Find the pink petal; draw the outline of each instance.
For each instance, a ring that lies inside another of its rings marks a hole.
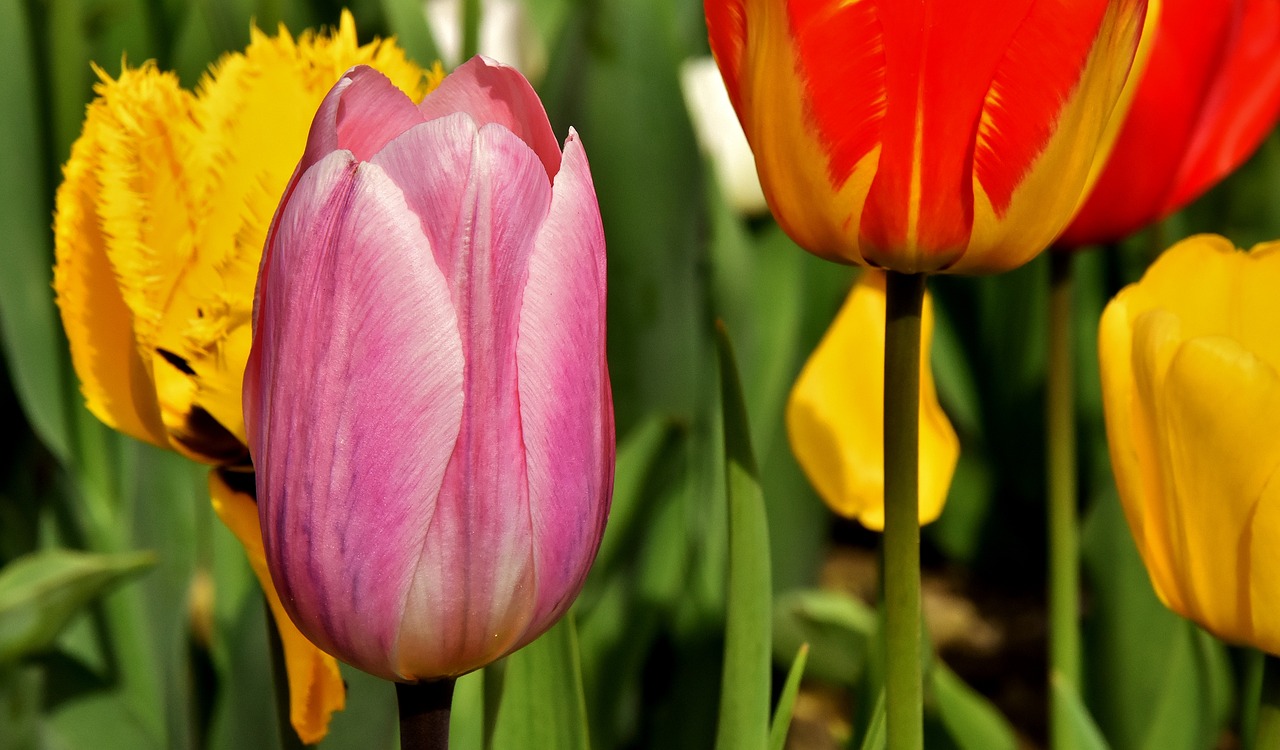
[[[426,671],[446,663],[456,675],[493,660],[513,647],[532,615],[536,594],[520,409],[521,392],[516,360],[520,310],[535,238],[551,205],[551,187],[541,162],[523,141],[499,125],[476,126],[467,116],[433,119],[391,142],[374,159],[404,191],[430,239],[450,287],[467,362],[462,427],[447,470],[436,513],[418,563],[419,571],[406,605],[396,664],[405,677],[433,676]],[[422,153],[432,154],[430,170],[422,168]],[[466,571],[466,586],[459,585],[458,571]],[[407,615],[430,611],[431,619]]]
[[[541,102],[529,83],[516,69],[482,56],[476,56],[453,71],[418,107],[424,119],[431,120],[457,112],[466,112],[481,126],[490,123],[497,123],[519,136],[539,157],[549,178],[554,176],[560,168],[561,151]]]
[[[367,66],[355,66],[347,71],[326,96],[317,111],[297,174],[300,174],[331,151],[342,149],[350,150],[358,160],[367,161],[390,140],[423,121],[410,98],[380,72]]]
[[[521,409],[535,545],[534,561],[538,586],[537,610],[530,628],[530,639],[549,627],[568,607],[582,586],[601,539],[612,495],[614,431],[610,383],[605,357],[605,246],[601,220],[587,160],[576,133],[571,131],[566,143],[561,171],[556,175],[550,215],[540,231],[530,265],[519,332],[518,353]]]
[[[402,611],[459,431],[463,412],[463,352],[447,283],[399,190],[377,165],[361,164],[341,150],[323,158],[301,176],[288,204],[281,211],[260,294],[256,337],[244,388],[258,477],[259,509],[272,575],[293,618],[310,638],[364,670],[394,678],[386,657],[395,647],[397,614]]]

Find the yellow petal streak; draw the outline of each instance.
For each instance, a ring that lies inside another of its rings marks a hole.
[[[331,714],[345,706],[345,687],[335,659],[312,644],[296,627],[285,611],[271,580],[265,556],[256,502],[248,496],[232,490],[214,470],[210,474],[210,491],[215,511],[244,547],[250,564],[262,587],[281,638],[285,657],[290,697],[290,720],[300,739],[307,744],[314,744],[326,736]]]
[[[1085,197],[1085,186],[1102,167],[1128,105],[1121,96],[1131,75],[1138,75],[1137,65],[1131,65],[1145,27],[1137,17],[1138,3],[1111,3],[1099,37],[1090,53],[1077,85],[1061,109],[1053,134],[1012,195],[1011,203],[1003,215],[997,214],[981,183],[974,178],[974,222],[968,251],[949,271],[967,273],[991,273],[1015,268],[1030,260],[1058,236]]]
[[[865,270],[832,325],[804,367],[792,391],[787,410],[787,428],[793,452],[816,490],[834,511],[877,531],[883,528],[883,390],[885,307],[885,277],[881,271]],[[933,325],[932,301],[926,295],[922,324],[920,431],[920,523],[929,523],[941,514],[959,453],[958,438],[938,402],[928,357]]]

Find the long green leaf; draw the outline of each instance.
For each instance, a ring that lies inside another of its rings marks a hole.
[[[0,570],[0,665],[27,654],[47,649],[69,621],[87,604],[120,582],[145,570],[155,563],[155,556],[149,552],[104,555],[65,550],[48,550],[23,556]]]
[[[770,730],[770,750],[784,750],[797,696],[807,660],[809,649],[807,644],[803,644],[798,650],[796,656],[790,669],[776,708]]]
[[[768,531],[741,387],[731,343],[723,325],[716,327],[720,365],[729,521],[729,562],[724,661],[719,723],[715,746],[721,750],[762,750],[767,746],[770,687],[771,593]]]
[[[424,66],[429,66],[440,58],[440,53],[429,28],[424,11],[424,3],[419,0],[381,0],[381,6],[391,31],[398,43],[413,60]]]
[[[939,660],[935,660],[930,671],[930,681],[934,699],[943,724],[954,741],[961,750],[1014,750],[1017,746],[1016,735],[1006,718],[988,701],[973,689]]]
[[[868,727],[861,745],[861,750],[884,750],[887,743],[885,696],[882,689],[877,698]]]
[[[23,408],[40,439],[61,459],[68,459],[70,451],[67,387],[69,364],[50,289],[52,255],[46,166],[44,159],[47,152],[38,115],[42,111],[30,23],[22,0],[0,0],[0,68],[6,72],[0,78],[0,142],[0,234],[5,238],[5,267],[0,276],[0,334],[9,371]]]
[[[1070,736],[1052,738],[1053,747],[1069,747],[1078,750],[1109,750],[1109,746],[1075,689],[1059,675],[1055,674],[1051,676],[1051,699],[1058,709],[1065,710],[1068,721],[1064,729]]]
[[[785,659],[803,644],[808,644],[813,657],[809,672],[811,676],[831,683],[853,686],[862,676],[877,629],[876,613],[864,603],[842,592],[813,589],[792,591],[782,595],[774,608],[773,639],[775,659]]]
[[[512,750],[554,748],[561,750],[586,750],[590,746],[576,629],[572,615],[568,615],[539,639],[507,658],[501,703],[498,709],[492,747]]]

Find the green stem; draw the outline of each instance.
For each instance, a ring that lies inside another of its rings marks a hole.
[[[1078,598],[1079,582],[1077,512],[1076,453],[1072,343],[1072,262],[1075,256],[1068,252],[1050,251],[1050,270],[1049,349],[1046,422],[1047,442],[1049,570],[1050,670],[1078,692],[1081,678]],[[1052,748],[1066,750],[1070,747],[1069,718],[1055,701],[1051,713]]]
[[[481,0],[463,0],[462,27],[462,61],[464,62],[478,53],[479,33],[482,12]]]
[[[396,683],[397,696],[400,721],[401,750],[448,750],[450,714],[455,681],[452,677],[440,680],[411,683]]]
[[[264,596],[263,601],[265,612],[274,692],[275,706],[278,723],[278,731],[281,750],[300,750],[306,746],[298,736],[292,724],[291,711],[290,690],[282,641],[279,630],[269,605]]]
[[[919,391],[922,304],[925,290],[924,274],[903,274],[890,271],[887,278],[884,390],[884,454],[885,520],[883,536],[886,664],[886,715],[889,750],[920,750],[923,746],[923,716],[921,658],[920,539],[918,515]]]

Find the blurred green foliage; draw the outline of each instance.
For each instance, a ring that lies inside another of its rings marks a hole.
[[[783,410],[789,386],[842,300],[854,273],[802,253],[769,219],[743,219],[729,208],[701,162],[677,83],[680,62],[707,52],[700,4],[694,0],[528,0],[527,9],[550,62],[539,85],[558,135],[576,126],[590,155],[610,249],[609,347],[619,441],[615,507],[597,564],[570,620],[525,653],[459,683],[454,744],[463,749],[558,737],[559,725],[523,728],[542,713],[568,706],[596,748],[708,748],[715,742],[720,699],[730,538],[721,416],[713,321],[721,319],[733,336],[768,527],[771,590],[755,592],[773,607],[774,700],[802,641],[810,644],[806,681],[839,686],[849,696],[855,746],[878,747],[877,612],[843,592],[816,589],[833,545],[874,547],[875,537],[831,518],[796,467],[785,438]],[[94,60],[110,75],[150,58],[195,86],[210,60],[247,44],[251,17],[266,29],[282,21],[292,30],[337,22],[340,0],[0,0],[0,236],[5,237],[0,282],[0,416],[7,427],[0,442],[0,748],[268,748],[276,736],[263,600],[235,538],[212,517],[202,468],[110,432],[84,411],[51,295],[51,198],[92,91]],[[1105,451],[1096,360],[1096,319],[1109,296],[1139,275],[1160,247],[1191,232],[1218,231],[1243,245],[1280,236],[1280,142],[1273,138],[1246,167],[1186,212],[1118,247],[1077,257],[1076,340],[1081,507],[1087,518],[1084,540],[1086,668],[1083,695],[1056,693],[1079,717],[1081,747],[1187,750],[1212,746],[1238,713],[1237,673],[1225,648],[1157,603],[1119,511]],[[925,532],[926,577],[945,575],[991,618],[1023,602],[1042,612],[1044,571],[1043,430],[1047,265],[1043,258],[998,278],[934,278],[938,320],[933,356],[940,396],[961,437],[962,455],[947,509]],[[1044,740],[1044,708],[1006,718],[997,710],[1051,700],[1042,657],[1008,649],[969,685],[945,664],[952,655],[942,643],[930,674],[930,747],[997,748]],[[348,669],[349,707],[336,717],[325,748],[391,748],[397,732],[391,686]],[[429,63],[438,48],[417,0],[350,0],[363,39],[395,33],[411,54]],[[47,560],[30,609],[15,609],[7,584],[35,560]],[[1002,638],[1016,641],[1021,622],[1043,646],[1044,617],[1003,622]],[[14,614],[41,619],[37,635],[8,641]],[[1032,695],[1009,697],[1009,672],[1031,673]],[[138,571],[138,550],[155,566]]]

